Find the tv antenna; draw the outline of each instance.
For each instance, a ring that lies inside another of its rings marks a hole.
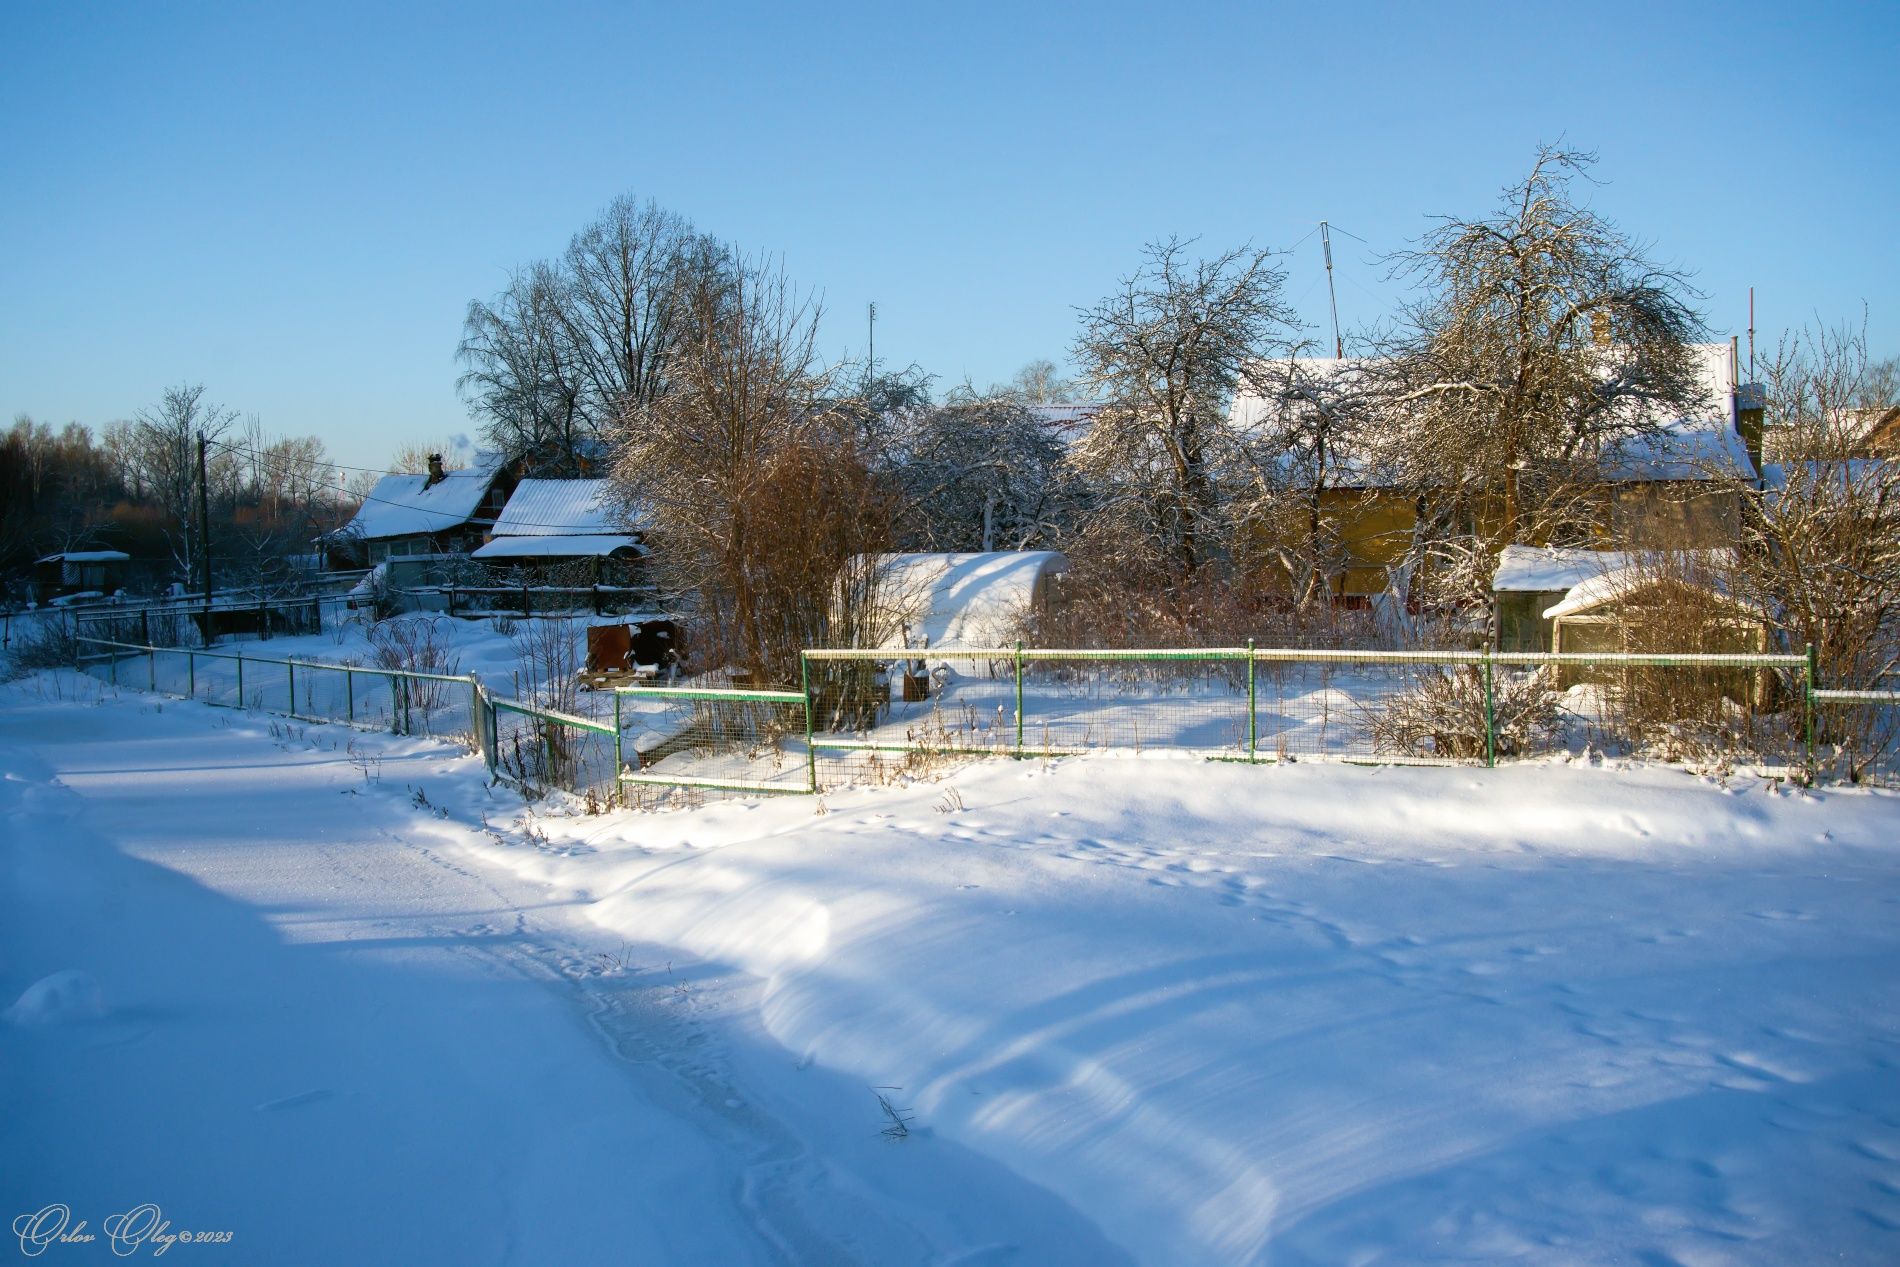
[[[1340,335],[1329,225],[1327,221],[1322,220],[1319,225],[1328,284],[1332,327],[1335,340],[1335,357],[1343,360],[1343,343]]]

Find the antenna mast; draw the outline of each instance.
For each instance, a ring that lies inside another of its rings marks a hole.
[[[1749,379],[1751,383],[1755,380],[1755,303],[1754,288],[1749,286],[1749,321],[1748,325]]]
[[[1335,341],[1335,357],[1343,360],[1343,344],[1339,330],[1336,293],[1333,271],[1333,263],[1328,222],[1322,220],[1319,224],[1328,283],[1332,325]]]
[[[877,313],[875,301],[867,303],[868,337],[867,370],[866,389],[868,394],[875,375],[875,322]]]

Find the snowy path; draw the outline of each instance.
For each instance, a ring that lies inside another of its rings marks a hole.
[[[151,1201],[180,1229],[233,1231],[232,1246],[173,1247],[202,1261],[418,1263],[737,1262],[1114,1261],[1118,1254],[1054,1198],[951,1143],[905,1151],[880,1138],[874,1096],[859,1082],[795,1065],[751,1023],[744,983],[705,969],[629,963],[632,946],[582,921],[543,888],[469,864],[465,829],[418,806],[410,789],[472,784],[470,762],[437,747],[127,696],[97,707],[45,701],[11,689],[0,702],[0,1005],[52,972],[78,968],[98,980],[105,1012],[95,1019],[17,1015],[0,1028],[0,1206],[8,1216],[62,1202],[97,1233],[107,1216]],[[39,1261],[102,1261],[77,1245],[53,1245]]]
[[[523,818],[519,802],[482,787],[479,763],[434,747],[127,696],[79,705],[15,690],[0,697],[0,996],[65,967],[100,978],[105,1015],[65,1026],[0,1025],[0,1198],[15,1209],[64,1200],[93,1217],[154,1200],[176,1221],[248,1236],[246,1261],[1209,1263],[1892,1264],[1900,1250],[1900,795],[1701,781],[1678,770],[1549,763],[1488,771],[1208,765],[1156,757],[981,763],[934,782],[675,813]],[[874,1090],[915,1115],[911,1139],[880,1139]]]

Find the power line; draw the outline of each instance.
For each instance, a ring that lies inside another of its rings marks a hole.
[[[508,521],[511,525],[559,530],[578,535],[597,535],[600,531],[600,524],[564,524],[512,518]],[[247,447],[211,439],[209,443],[227,451],[249,457],[283,474],[295,473],[280,461]],[[453,512],[433,510],[410,503],[378,497],[372,494],[362,494],[361,501],[388,505],[413,512],[453,519]],[[355,470],[387,476],[395,473],[368,468],[350,467],[317,458],[310,464],[338,470]]]

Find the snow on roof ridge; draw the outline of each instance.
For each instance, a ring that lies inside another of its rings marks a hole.
[[[1647,584],[1673,578],[1664,568],[1671,564],[1719,563],[1734,558],[1734,552],[1725,548],[1702,550],[1672,551],[1649,551],[1632,554],[1624,564],[1584,579],[1571,587],[1559,602],[1545,609],[1541,615],[1547,619],[1579,614],[1636,591]],[[1749,606],[1730,594],[1720,575],[1711,570],[1673,577],[1737,606]]]

